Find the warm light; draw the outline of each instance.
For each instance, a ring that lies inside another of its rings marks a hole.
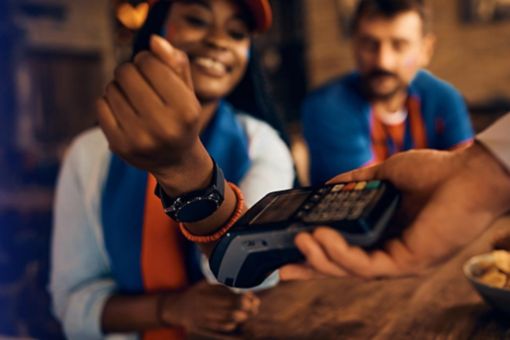
[[[124,3],[118,6],[117,11],[117,19],[126,27],[133,30],[136,30],[140,28],[146,20],[149,9],[149,4],[144,2],[145,3],[141,3],[135,7],[128,3]]]

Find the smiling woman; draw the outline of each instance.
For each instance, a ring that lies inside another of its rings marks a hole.
[[[104,135],[97,129],[84,133],[75,140],[62,167],[58,183],[52,251],[51,291],[55,310],[69,338],[99,338],[108,333],[138,334],[147,339],[166,339],[183,337],[182,328],[192,331],[208,330],[226,332],[234,330],[257,312],[258,299],[250,294],[237,295],[218,287],[216,297],[206,304],[201,303],[202,287],[192,286],[209,268],[198,266],[200,258],[196,247],[179,236],[179,228],[191,239],[213,239],[201,236],[222,230],[245,209],[243,201],[251,205],[268,192],[291,187],[294,178],[293,165],[288,149],[280,137],[283,133],[261,84],[257,59],[252,47],[252,34],[267,29],[272,17],[267,0],[177,0],[155,2],[136,42],[133,61],[119,66],[98,105],[98,116]],[[166,210],[173,220],[164,215],[159,199],[153,195],[156,181],[160,184],[159,193],[168,205]],[[202,249],[207,253],[213,245],[207,242]],[[155,36],[150,33],[159,32],[164,38]]]

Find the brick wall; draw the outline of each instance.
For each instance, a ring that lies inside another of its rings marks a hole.
[[[468,24],[462,22],[459,7],[459,0],[431,0],[430,4],[434,13],[434,28],[438,38],[436,52],[429,69],[442,78],[454,84],[464,95],[470,103],[482,103],[497,98],[510,98],[510,20],[487,24],[478,23]],[[335,0],[304,0],[306,20],[305,19],[307,48],[307,60],[309,83],[309,88],[313,88],[353,68],[349,39],[342,35],[338,22]]]

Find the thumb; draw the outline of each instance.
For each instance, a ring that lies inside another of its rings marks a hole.
[[[157,35],[152,35],[150,39],[150,48],[153,53],[164,63],[168,66],[180,77],[191,90],[193,90],[193,84],[189,64],[189,60],[186,54],[182,51],[174,47],[165,39]]]
[[[340,174],[333,178],[327,181],[327,184],[332,184],[341,182],[362,181],[376,179],[378,171],[379,171],[380,165],[375,165],[373,166],[365,167],[361,168],[348,172]]]

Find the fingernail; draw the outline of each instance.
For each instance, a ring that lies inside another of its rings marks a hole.
[[[157,35],[152,35],[151,38],[151,46],[152,46],[156,45],[161,47],[166,53],[172,53],[173,49],[173,48],[169,42],[165,39]]]
[[[233,317],[234,321],[235,321],[239,322],[244,321],[248,319],[248,314],[244,311],[242,311],[238,310],[233,313]]]

